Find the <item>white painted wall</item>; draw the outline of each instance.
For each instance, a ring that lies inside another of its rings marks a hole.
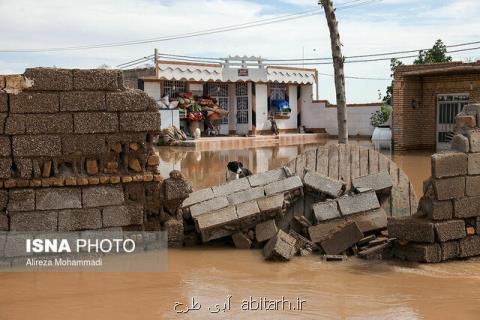
[[[255,88],[255,93],[256,115],[256,130],[270,130],[271,126],[268,120],[268,110],[267,103],[268,99],[267,94],[267,84],[256,83]]]
[[[157,101],[160,100],[161,96],[160,91],[160,82],[153,82],[145,81],[144,84],[144,90],[149,96],[153,98]]]

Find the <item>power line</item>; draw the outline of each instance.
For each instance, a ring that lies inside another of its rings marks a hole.
[[[317,9],[265,19],[258,20],[251,22],[228,26],[188,33],[162,37],[128,41],[122,42],[97,44],[91,45],[71,46],[48,48],[13,49],[6,49],[0,50],[0,53],[21,53],[44,52],[79,50],[96,49],[100,48],[119,47],[157,42],[161,42],[182,39],[214,34],[257,27],[260,26],[294,20],[321,14],[323,10]],[[364,0],[362,1],[353,1],[358,3],[336,7],[338,11],[383,1],[385,0]]]

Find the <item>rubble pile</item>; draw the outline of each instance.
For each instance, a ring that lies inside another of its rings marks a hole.
[[[394,252],[396,257],[411,261],[434,263],[452,259],[463,258],[480,255],[480,132],[477,126],[480,109],[480,105],[468,105],[456,118],[456,134],[452,141],[451,150],[438,153],[432,156],[432,177],[424,183],[424,195],[421,199],[418,211],[413,217],[389,219],[388,228],[389,235],[397,239]]]

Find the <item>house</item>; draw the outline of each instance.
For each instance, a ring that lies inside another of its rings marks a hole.
[[[313,87],[318,87],[318,77],[316,69],[295,68],[280,66],[265,65],[261,58],[251,57],[227,57],[224,63],[205,63],[159,60],[156,64],[156,75],[140,77],[141,88],[156,100],[160,100],[163,96],[187,92],[192,92],[194,96],[209,96],[215,98],[221,108],[229,111],[229,115],[221,120],[219,125],[220,135],[236,134],[240,135],[270,133],[270,126],[269,115],[274,117],[280,132],[298,132],[300,124],[300,114],[303,107],[302,101],[312,101]],[[178,120],[172,119],[176,116],[162,114],[164,120],[175,125],[183,120],[181,114]],[[284,106],[278,109],[279,101]]]
[[[392,131],[394,150],[433,149],[441,150],[447,148],[449,144],[449,132],[454,129],[455,117],[468,103],[480,103],[480,61],[472,63],[453,62],[422,65],[409,65],[399,66],[396,71],[394,77],[393,106],[393,118]]]

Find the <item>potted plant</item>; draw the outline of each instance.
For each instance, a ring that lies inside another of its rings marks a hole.
[[[371,114],[370,121],[371,125],[375,128],[372,135],[372,141],[376,149],[391,149],[391,143],[392,135],[389,123],[390,117],[392,111],[391,107],[387,104],[383,104],[378,111]]]

